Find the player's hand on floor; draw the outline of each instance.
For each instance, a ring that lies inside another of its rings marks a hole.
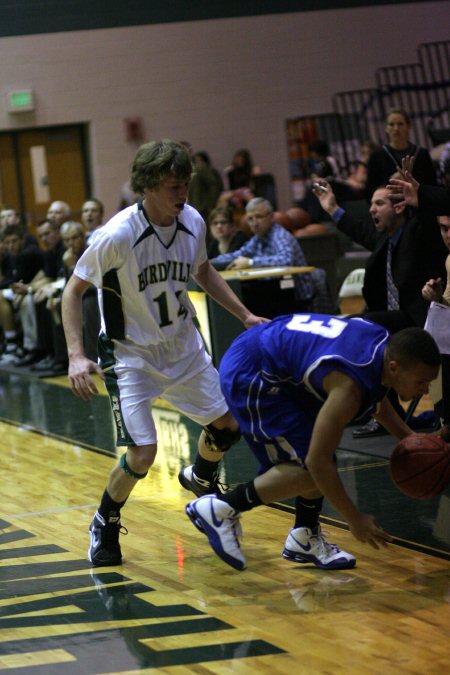
[[[387,543],[392,541],[392,537],[379,526],[373,515],[360,513],[357,519],[353,522],[349,524],[351,532],[356,539],[365,543],[367,543],[376,549],[387,546]]]

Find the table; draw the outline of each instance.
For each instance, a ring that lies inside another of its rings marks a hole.
[[[225,270],[218,273],[227,281],[235,280],[239,280],[243,282],[263,278],[267,279],[271,278],[296,274],[310,273],[316,269],[312,266],[278,266],[274,267],[263,267],[234,270]]]
[[[268,309],[271,305],[271,298],[278,309],[283,309],[279,313],[291,311],[288,307],[292,306],[294,290],[293,274],[301,274],[313,272],[316,267],[310,266],[278,266],[274,267],[251,268],[239,270],[228,270],[219,272],[239,298],[244,301],[252,296],[245,282],[256,281],[268,282],[267,286],[260,295],[262,299],[260,311],[255,312],[262,316],[266,316],[264,309]],[[224,353],[231,343],[245,328],[241,322],[213,300],[201,289],[192,283],[189,287],[189,296],[196,309],[200,329],[207,348],[213,359],[214,365],[218,366]],[[287,295],[283,308],[282,295],[276,296],[277,291],[276,284],[282,293]]]

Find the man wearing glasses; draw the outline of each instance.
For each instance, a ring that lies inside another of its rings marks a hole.
[[[235,270],[255,267],[286,266],[307,266],[304,254],[296,238],[281,225],[275,222],[273,208],[270,202],[266,199],[257,197],[249,201],[246,207],[247,220],[253,236],[238,250],[220,255],[210,261],[217,270]],[[294,275],[295,305],[289,311],[299,311],[308,310],[312,296],[313,287],[310,273]],[[252,294],[256,303],[258,297],[267,302],[267,290],[261,285],[267,282],[246,282],[244,288],[248,294],[250,290],[249,284],[256,284],[257,288],[252,289]],[[250,298],[246,297],[245,302],[252,304]],[[269,316],[266,309],[264,316]]]

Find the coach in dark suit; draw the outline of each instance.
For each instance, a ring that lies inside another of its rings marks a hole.
[[[322,207],[332,218],[338,229],[371,252],[367,261],[362,295],[367,303],[363,317],[382,325],[393,333],[410,326],[424,326],[429,304],[422,296],[423,285],[430,279],[438,276],[445,278],[445,260],[448,253],[441,236],[437,222],[433,216],[425,218],[419,217],[416,211],[406,206],[392,203],[389,190],[385,187],[378,188],[373,194],[370,209],[373,225],[355,219],[338,206],[330,185],[321,179],[319,183],[326,191],[315,188],[315,194],[320,200]],[[360,437],[379,434],[385,431],[373,420],[365,427],[354,431],[354,435]],[[400,414],[404,411],[396,400],[390,400]]]
[[[393,332],[412,325],[423,326],[429,305],[422,296],[421,290],[426,281],[437,276],[445,277],[445,260],[448,252],[444,244],[435,218],[429,216],[424,218],[411,209],[401,205],[393,205],[389,197],[389,190],[384,187],[376,189],[372,197],[370,211],[374,225],[356,220],[337,205],[335,197],[329,185],[321,180],[320,182],[328,191],[317,193],[323,209],[329,213],[339,230],[346,234],[356,242],[372,252],[367,261],[363,291],[363,295],[367,306],[364,316],[383,325]],[[388,293],[389,276],[388,263],[388,251],[391,247],[390,269],[396,297],[390,304]]]

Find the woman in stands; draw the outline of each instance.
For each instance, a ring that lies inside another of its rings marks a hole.
[[[391,176],[397,171],[401,170],[402,160],[407,156],[414,156],[414,166],[413,175],[419,183],[430,185],[436,185],[436,175],[432,160],[427,150],[412,143],[409,139],[409,133],[411,126],[411,121],[407,112],[399,108],[395,108],[390,110],[386,118],[386,131],[388,138],[388,142],[371,154],[368,164],[368,172],[366,196],[369,201],[373,193],[377,188],[388,183]]]
[[[224,169],[224,183],[227,190],[236,190],[240,188],[246,188],[251,187],[252,177],[261,173],[261,168],[254,165],[250,152],[246,149],[240,149],[233,154],[232,164]]]
[[[246,233],[238,229],[234,223],[232,210],[227,206],[219,206],[211,211],[208,221],[212,240],[208,247],[208,258],[214,258],[223,253],[232,252],[240,249],[249,238]]]

